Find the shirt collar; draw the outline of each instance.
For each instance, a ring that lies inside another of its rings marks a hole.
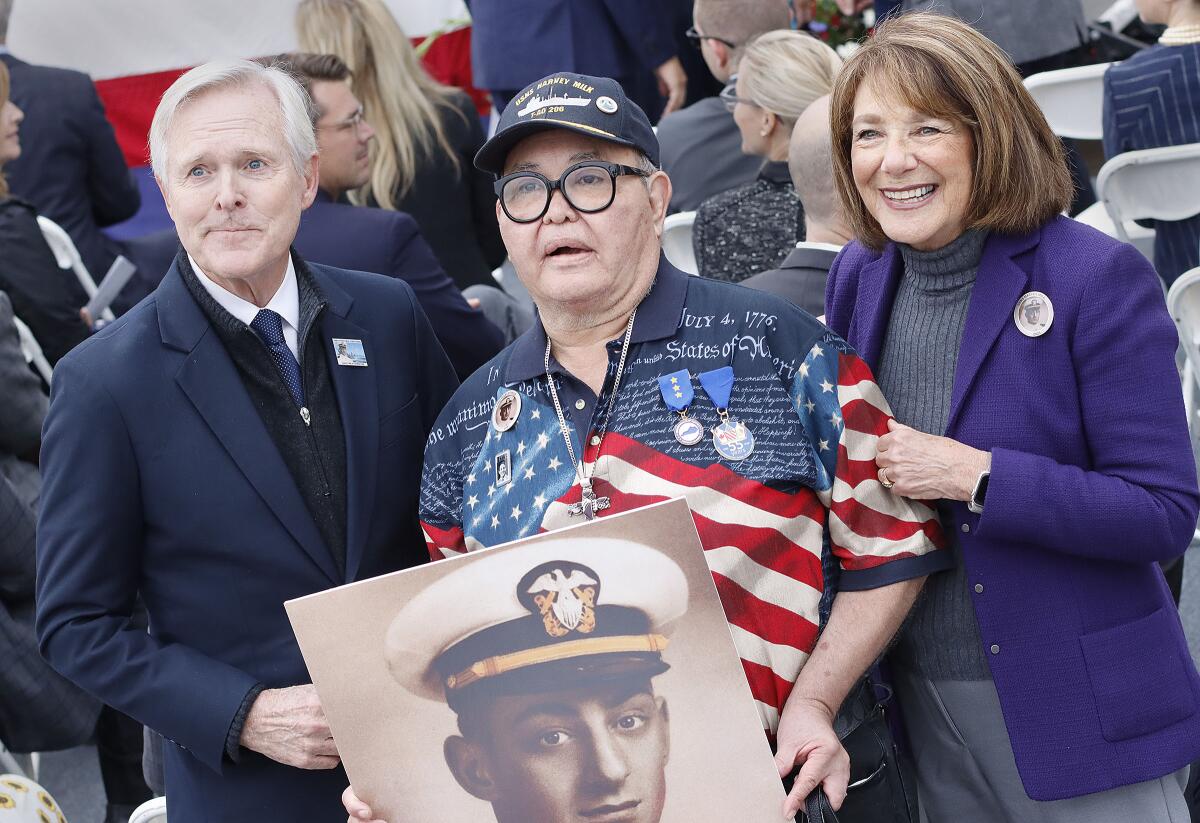
[[[690,276],[669,264],[665,255],[661,255],[655,279],[648,294],[639,305],[631,336],[631,344],[672,337],[680,325]],[[505,381],[508,385],[545,375],[544,363],[546,342],[545,330],[538,315],[532,326],[513,343],[513,349],[505,373]],[[556,366],[552,360],[552,371],[561,371]]]
[[[258,306],[230,292],[212,281],[189,253],[188,260],[200,283],[213,299],[224,309],[248,327],[260,310]],[[299,295],[296,272],[293,260],[289,254],[288,263],[282,283],[265,308],[275,312],[295,330],[299,330],[300,318]]]
[[[789,169],[787,162],[783,161],[768,161],[764,162],[759,171],[758,178],[774,183],[791,185],[791,181]]]
[[[0,55],[7,54],[11,54],[10,50],[5,44],[0,44]]]
[[[797,243],[796,250],[803,250],[807,249],[831,251],[831,252],[838,253],[845,247],[842,245],[820,242],[801,241]]]

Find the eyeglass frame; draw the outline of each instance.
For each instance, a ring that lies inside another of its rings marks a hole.
[[[685,36],[695,49],[702,49],[702,41],[706,39],[715,41],[721,43],[731,50],[736,49],[737,45],[730,41],[724,38],[716,36],[701,34],[694,24],[684,32]]]
[[[758,103],[751,99],[737,96],[736,89],[737,75],[733,75],[728,82],[718,94],[718,97],[725,106],[728,111],[732,112],[738,103],[742,103],[758,107]]]
[[[316,130],[352,131],[357,138],[365,122],[366,124],[364,107],[360,105],[353,115],[348,118],[326,125],[315,125]]]
[[[593,159],[581,161],[566,168],[555,181],[538,172],[530,170],[520,170],[498,178],[494,184],[494,190],[504,214],[513,222],[523,224],[532,223],[542,219],[548,211],[555,191],[560,191],[565,201],[576,211],[587,214],[599,213],[610,207],[615,200],[617,188],[617,177],[631,175],[644,179],[649,178],[652,173],[640,168]],[[564,184],[568,177],[577,170],[586,167],[594,167],[608,172],[611,184],[611,193],[607,202],[598,208],[584,209],[575,204],[567,193]],[[521,177],[533,177],[541,180],[546,185],[546,195],[543,209],[534,217],[526,219],[518,219],[510,213],[504,201],[503,192],[505,186],[511,181]]]

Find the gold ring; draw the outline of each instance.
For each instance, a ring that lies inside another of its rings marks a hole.
[[[881,467],[878,471],[878,479],[883,488],[891,490],[895,484],[891,481],[887,479],[886,471],[886,467]]]

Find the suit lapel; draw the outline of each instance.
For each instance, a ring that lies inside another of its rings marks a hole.
[[[347,550],[345,583],[356,579],[373,516],[373,509],[376,493],[379,441],[378,367],[370,333],[347,318],[353,299],[330,279],[322,275],[315,266],[310,266],[327,300],[327,310],[313,333],[322,335],[321,344],[327,358],[344,430],[347,460]],[[364,367],[338,365],[332,341],[335,337],[362,341],[368,365]]]
[[[899,251],[894,244],[889,243],[880,257],[864,266],[859,276],[854,315],[848,336],[850,340],[854,340],[859,355],[874,370],[878,369],[879,358],[902,268]]]
[[[163,344],[187,354],[175,375],[175,380],[236,465],[288,532],[323,573],[335,584],[340,582],[333,559],[279,452],[244,389],[236,367],[173,265],[156,294]]]
[[[1035,244],[1041,233],[1036,232],[1019,236],[991,235],[986,241],[969,304],[956,368],[946,433],[949,437],[964,402],[987,356],[1007,324],[1011,323],[1014,307],[1029,282],[1029,274],[1015,262],[1014,258]]]

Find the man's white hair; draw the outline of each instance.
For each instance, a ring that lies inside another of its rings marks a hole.
[[[149,134],[149,144],[153,174],[164,181],[167,168],[167,137],[173,118],[184,105],[209,91],[260,83],[271,90],[279,102],[284,134],[297,172],[302,174],[310,158],[317,153],[317,144],[311,116],[311,101],[301,85],[287,72],[277,67],[268,67],[242,58],[211,61],[191,69],[175,81],[162,96],[153,118]]]

